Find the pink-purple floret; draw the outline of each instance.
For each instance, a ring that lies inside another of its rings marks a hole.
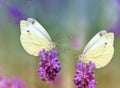
[[[0,88],[26,88],[26,86],[24,82],[20,79],[16,77],[15,77],[11,79],[10,79],[6,77],[2,77],[1,75],[0,80]]]
[[[39,74],[41,80],[45,81],[49,84],[53,84],[53,82],[54,82],[58,72],[60,72],[61,69],[60,62],[57,57],[59,55],[58,51],[57,51],[53,49],[49,52],[48,52],[44,49],[39,52],[39,56],[41,57],[39,66],[38,70],[38,74]]]
[[[80,61],[80,62],[77,63],[76,66],[77,71],[76,72],[74,76],[74,83],[76,86],[76,88],[95,88],[96,87],[96,83],[95,76],[93,69],[96,67],[95,64],[90,61],[89,63],[85,65],[84,63]]]

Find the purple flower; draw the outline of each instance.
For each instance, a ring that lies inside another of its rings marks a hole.
[[[10,88],[11,86],[11,84],[10,79],[0,76],[0,88]]]
[[[11,79],[8,78],[3,76],[0,74],[0,88],[26,88],[26,86],[24,82],[20,79],[16,77],[15,77]],[[0,72],[1,74],[2,67],[0,67]]]
[[[10,7],[9,7],[8,11],[10,18],[11,18],[18,24],[20,23],[20,19],[21,20],[27,19],[26,15],[22,13],[21,9],[17,7],[13,6],[12,6]]]
[[[117,19],[114,24],[113,24],[109,30],[109,32],[112,32],[116,35],[114,36],[119,36],[120,34],[120,0],[115,0],[118,6],[117,7]]]
[[[80,62],[76,64],[76,68],[77,70],[74,76],[74,83],[76,86],[76,88],[95,88],[96,86],[95,76],[94,73],[93,69],[95,68],[95,64],[90,61],[89,63],[85,65],[83,62]]]
[[[11,80],[8,78],[0,76],[0,88],[26,88],[25,83],[21,82],[23,81],[18,78],[16,78],[16,77]]]
[[[12,79],[12,83],[11,88],[26,88],[25,83],[21,82],[23,81],[19,79],[20,78],[15,77]]]
[[[57,51],[53,49],[49,52],[48,52],[43,49],[43,51],[42,49],[39,53],[40,58],[41,57],[39,66],[38,71],[38,73],[40,77],[40,79],[48,83],[49,84],[53,84],[53,82],[54,82],[58,72],[60,72],[61,68],[60,63],[58,59],[59,58],[55,58],[59,55],[58,51]]]
[[[120,5],[120,0],[116,0],[119,5]]]

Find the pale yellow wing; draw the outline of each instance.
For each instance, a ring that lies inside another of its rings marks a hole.
[[[83,51],[83,54],[89,51],[90,50],[92,50],[90,49],[95,47],[95,46],[96,44],[97,46],[97,43],[101,37],[102,36],[108,32],[105,30],[101,30],[103,31],[99,31],[88,43],[85,47]],[[92,46],[94,45],[94,46],[94,47],[91,47]],[[99,43],[100,45],[100,42]]]
[[[32,23],[33,25],[34,23],[34,28],[35,26],[38,30],[40,34],[41,33],[43,35],[45,36],[43,37],[50,41],[52,41],[49,34],[47,32],[44,28],[38,21],[33,18],[28,18],[27,21]]]
[[[91,49],[84,54],[84,57],[80,58],[86,63],[88,63],[90,61],[94,62],[96,64],[96,68],[100,68],[105,66],[110,62],[112,58],[114,53],[114,49],[113,45],[114,41],[114,34],[112,33],[107,33],[100,37],[99,39],[95,44],[91,46]]]
[[[39,31],[41,29],[38,29],[38,28],[34,26],[35,25],[30,22],[25,20],[22,20],[20,23],[21,32],[20,39],[22,45],[25,50],[31,55],[38,56],[38,52],[43,49],[46,49],[48,51],[53,47],[49,46],[51,45],[51,41],[49,40],[47,40],[46,36],[43,35],[46,35]]]

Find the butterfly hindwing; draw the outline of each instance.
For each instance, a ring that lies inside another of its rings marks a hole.
[[[106,66],[111,60],[113,56],[114,50],[113,46],[111,44],[107,44],[107,45],[100,46],[90,51],[85,54],[86,58],[86,61],[91,61],[95,63],[96,64],[96,68],[98,68]]]

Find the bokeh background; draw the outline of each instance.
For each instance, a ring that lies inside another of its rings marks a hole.
[[[73,76],[75,72],[75,65],[78,61],[78,57],[77,57],[82,51],[86,44],[98,31],[102,30],[106,30],[111,31],[115,33],[115,53],[113,58],[111,62],[105,67],[100,69],[96,69],[95,72],[97,83],[97,88],[120,88],[120,53],[119,55],[120,49],[120,36],[119,38],[120,32],[120,0],[0,0],[0,66],[3,68],[0,74],[2,74],[7,77],[11,78],[15,76],[21,78],[26,84],[27,88],[75,88],[73,81]],[[35,57],[28,54],[25,51],[21,45],[20,40],[20,32],[19,21],[27,18],[30,17],[37,19],[44,27],[47,30],[51,37],[53,41],[57,42],[58,46],[56,46],[57,50],[59,50],[60,53],[59,58],[61,62],[62,69],[58,77],[58,79],[55,85],[51,86],[48,85],[40,80],[38,75],[37,70],[39,66],[39,57]]]

